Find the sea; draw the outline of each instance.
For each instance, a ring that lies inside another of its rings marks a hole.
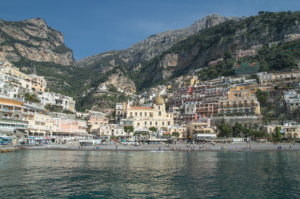
[[[165,198],[169,199],[176,198],[228,198],[275,199],[300,198],[300,151],[266,151],[228,152],[224,151],[216,152],[158,152],[84,151],[33,150],[24,150],[0,154],[0,198],[84,198]]]

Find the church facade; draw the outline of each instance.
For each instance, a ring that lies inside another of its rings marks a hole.
[[[166,110],[164,99],[160,96],[158,96],[154,101],[152,107],[132,106],[128,105],[127,103],[125,118],[120,121],[125,125],[131,125],[134,127],[135,131],[144,131],[149,130],[150,127],[155,127],[158,129],[164,129],[166,130],[172,126],[173,126],[174,122],[173,118],[173,114],[167,113]]]

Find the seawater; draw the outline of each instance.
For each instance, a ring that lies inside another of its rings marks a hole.
[[[169,198],[268,198],[272,199],[300,198],[300,151],[251,152],[130,152],[76,151],[67,151],[36,150],[32,151],[22,151],[0,154],[0,198]]]

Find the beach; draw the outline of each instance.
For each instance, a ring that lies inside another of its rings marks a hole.
[[[258,143],[252,142],[254,143],[239,143],[217,144],[183,144],[185,143],[179,144],[141,144],[138,146],[119,144],[114,144],[86,146],[82,146],[75,144],[64,144],[66,145],[58,144],[52,144],[33,146],[21,146],[20,149],[29,150],[65,150],[102,151],[161,151],[268,151],[291,150],[300,150],[300,144],[296,143],[270,143],[272,142],[266,143]]]

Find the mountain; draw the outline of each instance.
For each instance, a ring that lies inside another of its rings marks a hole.
[[[62,34],[47,26],[43,19],[34,19],[17,22],[10,22],[0,21],[0,41],[1,53],[11,59],[22,70],[30,72],[35,65],[38,74],[46,77],[51,90],[75,97],[78,109],[94,108],[107,106],[112,107],[116,101],[126,101],[127,97],[122,91],[126,93],[139,92],[155,85],[169,82],[178,77],[188,74],[196,69],[205,68],[198,74],[200,79],[208,79],[223,75],[233,75],[234,60],[232,54],[239,49],[247,49],[254,45],[261,44],[262,48],[253,60],[259,62],[261,71],[282,70],[288,70],[300,60],[300,42],[296,41],[280,44],[288,34],[300,34],[300,12],[260,12],[257,16],[238,18],[230,18],[213,15],[207,16],[188,27],[184,29],[169,31],[150,36],[146,40],[139,42],[125,50],[116,50],[88,57],[75,63],[73,58],[72,51],[64,45]],[[216,67],[208,68],[206,67],[210,61],[224,57],[224,61],[220,62]],[[272,42],[279,43],[277,47],[268,47]],[[105,85],[109,88],[104,92]]]
[[[232,18],[220,16],[215,14],[203,18],[186,28],[172,31],[168,31],[153,35],[142,41],[137,43],[125,50],[117,50],[91,56],[78,61],[76,64],[77,71],[83,70],[90,75],[86,75],[84,79],[87,81],[81,83],[87,85],[86,89],[82,89],[84,94],[81,99],[83,105],[87,104],[86,102],[94,104],[97,100],[86,99],[89,98],[97,98],[99,88],[103,83],[107,84],[111,84],[112,81],[107,81],[110,79],[116,77],[115,74],[129,82],[135,82],[131,84],[126,91],[136,90],[136,78],[131,75],[140,71],[141,68],[145,67],[145,64],[168,50],[175,44],[204,29],[208,29],[219,24],[229,20],[240,20],[237,18]],[[116,84],[117,87],[122,87],[122,84]],[[139,90],[143,88],[142,84],[138,89]]]
[[[148,61],[167,50],[174,44],[200,31],[200,30],[209,28],[228,20],[232,18],[220,16],[216,14],[214,14],[203,18],[199,20],[192,25],[186,28],[172,31],[168,31],[161,33],[153,35],[142,41],[135,44],[129,48],[124,50],[114,51],[104,53],[91,56],[78,61],[75,66],[82,67],[86,67],[95,66],[102,69],[115,67],[122,66],[135,70],[137,70],[143,62]]]
[[[43,19],[39,18],[35,18],[31,19],[17,22],[12,22],[0,20],[0,50],[2,55],[6,57],[11,61],[16,62],[21,62],[23,58],[30,61],[41,62],[51,62],[60,65],[67,66],[74,65],[75,61],[73,57],[72,51],[64,45],[64,38],[62,33],[53,29],[49,27]]]
[[[37,74],[46,77],[49,86],[51,90],[61,92],[64,88],[64,86],[69,84],[65,80],[72,77],[75,63],[72,50],[65,46],[64,41],[64,37],[62,33],[48,26],[44,20],[40,18],[33,18],[26,20],[13,22],[9,21],[0,20],[0,56],[3,56],[7,59],[12,62],[24,72],[31,73],[36,70]]]
[[[285,36],[292,33],[295,34],[300,33],[300,12],[281,12],[277,13],[267,12],[260,12],[258,16],[253,16],[239,20],[229,20],[207,29],[204,29],[195,34],[190,36],[186,39],[174,44],[171,48],[160,55],[155,57],[146,63],[144,65],[140,70],[135,72],[133,75],[138,90],[155,84],[158,82],[162,83],[171,79],[185,74],[199,68],[207,66],[208,62],[225,56],[226,52],[231,55],[235,50],[242,49],[247,49],[254,45],[268,46],[270,42],[283,41]],[[228,66],[232,70],[233,64]],[[224,68],[219,69],[224,71],[228,69]]]

